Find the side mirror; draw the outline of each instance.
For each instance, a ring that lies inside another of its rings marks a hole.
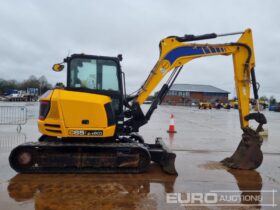
[[[64,69],[64,65],[60,64],[54,64],[52,68],[54,70],[52,71],[58,72],[62,71]]]

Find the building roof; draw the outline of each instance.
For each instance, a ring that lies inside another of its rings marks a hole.
[[[173,84],[171,88],[169,89],[172,91],[178,91],[195,92],[200,92],[217,93],[227,93],[229,94],[230,92],[220,89],[210,85],[206,85],[192,84]]]

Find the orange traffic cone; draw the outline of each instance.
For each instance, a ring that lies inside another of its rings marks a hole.
[[[172,113],[170,119],[169,130],[166,132],[171,133],[176,133],[175,129],[174,116]]]

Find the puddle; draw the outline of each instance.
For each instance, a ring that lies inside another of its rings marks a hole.
[[[48,175],[17,174],[9,167],[8,158],[11,148],[26,141],[36,141],[40,135],[37,130],[36,117],[38,109],[38,103],[27,105],[29,118],[26,125],[22,125],[22,133],[15,133],[15,126],[0,126],[0,133],[0,208],[13,210],[22,209],[50,210],[63,209],[71,210],[84,209],[228,209],[226,206],[218,206],[218,204],[229,204],[229,202],[221,201],[215,206],[203,206],[197,207],[183,206],[179,203],[167,203],[167,193],[175,193],[175,195],[191,193],[208,193],[212,191],[218,191],[219,196],[226,194],[233,193],[239,196],[244,195],[242,199],[234,203],[240,205],[229,209],[269,209],[271,207],[259,207],[272,202],[271,190],[279,190],[274,196],[274,202],[279,204],[280,174],[280,126],[278,113],[265,112],[269,123],[268,135],[263,143],[264,159],[263,164],[256,171],[232,170],[222,166],[219,162],[233,153],[241,139],[241,131],[239,127],[238,110],[222,111],[214,110],[205,112],[193,108],[181,107],[160,106],[149,123],[139,130],[147,143],[153,143],[156,137],[162,137],[165,142],[177,155],[175,163],[179,176],[166,175],[157,164],[152,164],[148,172],[141,174],[114,174],[62,175],[58,174]],[[171,110],[174,115],[177,133],[170,135],[167,132]],[[262,196],[262,201],[248,201],[244,198]],[[252,206],[241,206],[248,204]]]

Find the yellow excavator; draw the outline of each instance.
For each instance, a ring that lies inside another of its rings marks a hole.
[[[258,111],[254,113],[249,113],[250,86],[252,85],[254,96],[258,104],[258,86],[255,75],[255,59],[253,47],[252,31],[248,28],[246,31],[219,35],[215,33],[201,35],[171,36],[161,40],[159,44],[160,52],[159,58],[143,85],[134,94],[126,95],[125,78],[120,65],[121,55],[114,57],[74,54],[69,57],[65,58],[63,62],[53,66],[53,71],[61,71],[64,67],[63,63],[67,64],[67,87],[56,88],[45,93],[40,99],[40,110],[38,124],[39,130],[42,134],[38,142],[26,143],[18,146],[12,150],[9,159],[11,167],[18,172],[23,173],[140,173],[146,171],[152,161],[160,164],[165,172],[172,174],[177,174],[174,163],[177,155],[169,150],[160,138],[157,138],[155,144],[147,144],[138,133],[139,128],[147,123],[154,111],[161,102],[179,74],[185,64],[194,59],[207,56],[226,55],[233,55],[235,87],[238,99],[240,121],[243,132],[242,139],[234,154],[221,162],[228,167],[242,169],[256,169],[262,162],[263,156],[260,149],[262,140],[258,133],[266,122],[265,116]],[[242,34],[237,42],[220,44],[200,44],[193,41],[209,39],[235,34]],[[169,77],[144,115],[140,107],[159,83],[170,72]],[[260,123],[256,131],[249,127],[249,122],[253,119]]]

